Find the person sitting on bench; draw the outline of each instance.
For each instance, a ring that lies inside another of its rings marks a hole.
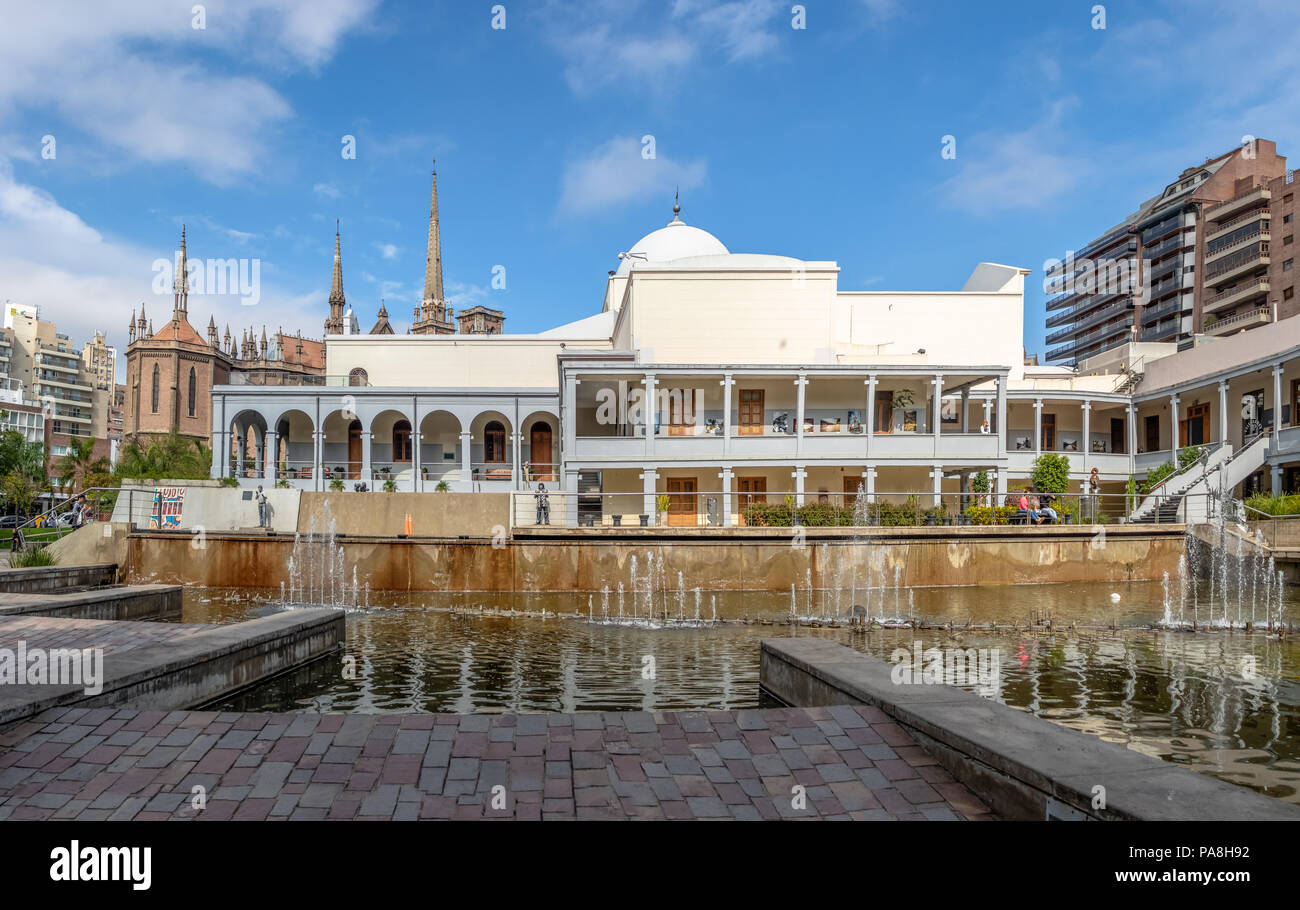
[[[1018,505],[1020,511],[1016,517],[1025,516],[1029,522],[1036,524],[1041,523],[1041,519],[1038,513],[1028,495],[1028,491],[1024,491],[1020,497]]]
[[[1039,511],[1043,518],[1053,524],[1059,523],[1059,516],[1053,505],[1056,497],[1050,494],[1044,494],[1039,501],[1040,505]],[[1036,501],[1039,498],[1035,497]]]

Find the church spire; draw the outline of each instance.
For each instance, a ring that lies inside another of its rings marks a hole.
[[[187,319],[187,264],[186,241],[186,229],[183,223],[179,258],[176,273],[174,277],[174,300],[173,321],[181,321]]]
[[[436,158],[432,175],[431,201],[424,294],[416,322],[411,331],[416,334],[452,334],[455,330],[448,318],[444,296],[437,187]]]
[[[325,335],[342,334],[344,311],[346,303],[342,283],[340,227],[336,219],[336,243],[334,255],[331,290],[329,298],[329,315],[325,323]]]

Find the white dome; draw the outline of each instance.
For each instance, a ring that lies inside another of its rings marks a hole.
[[[720,255],[726,255],[730,252],[715,236],[704,230],[687,225],[676,217],[668,225],[645,236],[621,256],[621,261],[617,272],[620,276],[625,275],[634,267],[692,257]]]

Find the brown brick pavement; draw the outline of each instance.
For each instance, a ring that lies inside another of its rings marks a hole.
[[[28,647],[52,648],[102,648],[106,654],[119,653],[143,646],[181,640],[216,627],[211,625],[127,620],[94,620],[21,614],[12,616],[0,616],[0,646],[12,648],[20,641],[25,641]]]
[[[990,819],[990,810],[945,771],[901,728],[873,707],[846,707],[695,712],[463,715],[260,714],[60,708],[0,733],[0,819],[269,819],[775,819]],[[194,811],[190,796],[197,785],[205,789],[206,809]],[[806,809],[792,808],[792,787],[805,787]],[[504,809],[492,808],[493,788],[504,787]]]

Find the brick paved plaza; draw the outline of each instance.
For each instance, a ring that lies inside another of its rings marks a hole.
[[[974,820],[991,818],[989,810],[883,713],[870,706],[687,712],[487,715],[376,715],[171,712],[75,708],[51,710],[0,734],[0,819],[158,820],[177,819],[701,819]],[[207,808],[196,812],[190,804],[194,786],[204,787]],[[794,785],[805,787],[806,809],[792,808]],[[492,809],[493,787],[505,786],[504,809]]]

